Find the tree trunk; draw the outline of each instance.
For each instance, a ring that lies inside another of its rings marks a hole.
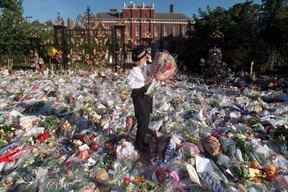
[[[24,58],[25,67],[26,65],[27,67],[27,60],[28,60],[26,55]]]
[[[13,68],[14,62],[14,58],[12,54],[11,59],[11,71]]]
[[[8,55],[7,58],[7,68],[10,69],[10,60]]]
[[[274,69],[275,64],[277,61],[277,51],[274,49],[272,49],[271,54],[269,57],[268,62],[269,68],[267,68],[271,71],[275,70]]]

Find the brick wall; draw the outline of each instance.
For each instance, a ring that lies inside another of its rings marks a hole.
[[[187,29],[187,24],[179,24],[169,23],[169,19],[165,21],[153,20],[155,16],[155,10],[151,8],[139,8],[141,7],[134,8],[130,7],[132,8],[124,8],[122,12],[123,18],[123,22],[124,20],[127,25],[126,26],[126,37],[128,36],[131,40],[135,42],[140,40],[141,39],[147,34],[151,34],[154,40],[158,40],[166,36],[172,35],[174,36],[185,35],[185,33]],[[105,27],[111,27],[115,24],[107,21],[106,25],[104,20],[103,22]]]

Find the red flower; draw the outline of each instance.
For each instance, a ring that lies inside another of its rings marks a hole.
[[[71,168],[72,166],[72,161],[68,160],[70,161],[67,161],[63,164],[65,164],[66,168]]]
[[[95,135],[91,135],[93,136],[89,136],[91,137],[89,138],[91,142],[95,142],[96,140],[96,136]]]
[[[88,142],[89,144],[89,136],[85,135],[81,135],[83,136],[80,136],[80,141],[82,141],[82,142],[87,144]]]
[[[94,135],[88,136],[90,135],[82,135],[81,137],[80,135],[80,139],[79,137],[80,141],[82,141],[84,143],[89,144],[87,145],[91,144],[91,143],[96,141],[96,136]]]
[[[170,63],[168,63],[164,65],[164,67],[163,72],[170,71],[172,69],[173,65]]]
[[[155,174],[157,178],[157,180],[161,183],[163,183],[168,175],[169,174],[169,170],[166,168],[160,168],[156,170]]]
[[[126,187],[127,186],[131,183],[131,178],[130,180],[129,176],[124,176],[123,179],[123,183]]]
[[[37,141],[39,141],[41,143],[45,142],[49,137],[49,133],[47,131],[43,131],[45,132],[40,134],[37,136]]]
[[[95,143],[92,143],[90,146],[90,147],[93,151],[97,151],[99,148],[101,146]]]

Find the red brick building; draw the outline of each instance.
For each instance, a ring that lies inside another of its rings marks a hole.
[[[181,13],[175,13],[173,5],[170,5],[170,11],[168,12],[160,13],[155,11],[154,4],[150,5],[137,5],[132,2],[128,5],[124,4],[121,11],[115,10],[110,10],[110,12],[102,12],[97,14],[91,18],[91,22],[95,24],[102,23],[105,28],[110,28],[115,25],[120,23],[125,26],[125,39],[130,40],[134,44],[139,44],[144,39],[151,38],[152,41],[159,40],[170,35],[175,36],[185,36],[190,24],[191,19],[187,16]]]

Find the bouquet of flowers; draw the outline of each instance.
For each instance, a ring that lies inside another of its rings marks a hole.
[[[173,56],[171,55],[167,52],[158,52],[156,55],[154,60],[152,64],[153,67],[152,70],[155,75],[163,76],[164,77],[160,79],[166,80],[170,78],[172,78],[176,71],[176,62]]]
[[[172,55],[171,55],[167,52],[158,52],[156,55],[154,60],[152,64],[150,72],[151,72],[151,76],[156,77],[157,77],[157,79],[161,81],[165,81],[170,79],[175,75],[177,67],[176,62]],[[160,85],[160,82],[153,79],[153,80],[146,93],[148,95],[153,95],[156,91]]]

